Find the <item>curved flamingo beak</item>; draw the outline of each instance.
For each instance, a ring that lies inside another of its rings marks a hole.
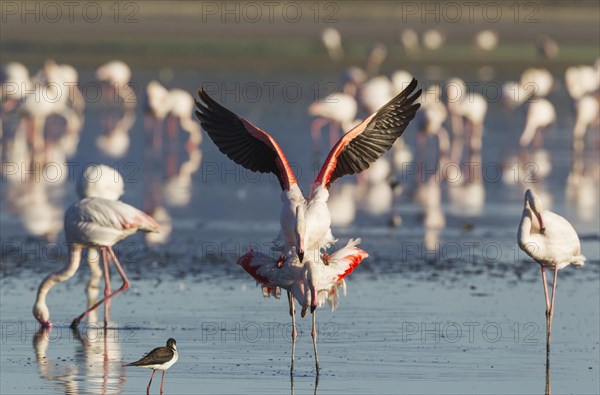
[[[300,261],[300,263],[303,263],[304,256],[304,252],[303,250],[299,250],[297,253],[297,255]]]

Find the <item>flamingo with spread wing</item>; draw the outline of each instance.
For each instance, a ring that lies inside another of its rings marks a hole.
[[[391,148],[396,139],[400,137],[414,116],[420,104],[415,102],[422,91],[415,91],[418,83],[414,78],[407,88],[357,126],[342,136],[329,153],[312,187],[307,200],[303,195],[287,159],[279,145],[269,134],[217,103],[202,88],[199,92],[200,101],[196,101],[197,115],[203,128],[222,153],[238,164],[249,170],[276,175],[283,191],[281,197],[283,204],[280,219],[281,224],[282,254],[278,262],[280,266],[288,253],[294,249],[301,264],[306,253],[310,253],[310,260],[316,262],[321,260],[320,253],[334,241],[330,228],[331,217],[327,204],[330,184],[344,175],[357,174],[365,170]]]

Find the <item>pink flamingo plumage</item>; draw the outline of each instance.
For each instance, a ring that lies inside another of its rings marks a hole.
[[[67,265],[59,271],[49,274],[42,282],[39,287],[33,311],[34,316],[43,327],[50,327],[50,313],[46,303],[46,297],[51,288],[58,283],[66,281],[74,275],[80,264],[83,249],[89,247],[100,248],[102,252],[105,276],[105,283],[104,298],[73,320],[72,326],[77,326],[82,319],[91,311],[97,308],[100,304],[105,303],[105,327],[108,322],[110,308],[108,302],[110,298],[129,288],[129,281],[123,269],[112,248],[115,243],[139,231],[146,232],[158,232],[159,226],[152,218],[143,212],[123,202],[91,197],[82,200],[70,206],[65,215],[65,222],[64,227],[69,250],[69,256]],[[123,281],[122,287],[111,293],[107,254],[109,253]]]
[[[333,310],[337,307],[339,300],[339,289],[346,293],[346,284],[344,279],[369,255],[357,246],[361,239],[348,241],[346,246],[332,254],[325,263],[320,257],[317,261],[308,259],[302,264],[294,253],[289,253],[280,268],[277,261],[269,256],[253,250],[250,251],[238,259],[237,263],[261,285],[265,295],[273,294],[278,287],[287,290],[292,322],[292,347],[291,368],[292,372],[294,367],[295,346],[297,334],[295,319],[295,304],[293,299],[294,297],[302,308],[300,316],[305,317],[307,311],[310,307],[312,318],[312,328],[311,332],[314,349],[316,370],[319,371],[317,348],[316,344],[317,338],[315,308],[323,306],[327,301]]]

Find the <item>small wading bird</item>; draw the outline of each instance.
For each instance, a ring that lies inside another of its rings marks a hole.
[[[292,321],[292,343],[291,372],[294,367],[295,346],[297,334],[295,319],[295,304],[293,298],[297,300],[302,308],[300,316],[305,317],[307,311],[310,307],[312,318],[312,333],[316,370],[319,371],[317,348],[317,338],[315,308],[323,306],[326,300],[334,311],[339,302],[339,289],[346,293],[346,284],[344,280],[369,254],[357,247],[361,239],[350,240],[346,246],[331,255],[327,265],[322,260],[314,261],[308,259],[303,263],[291,252],[286,257],[283,265],[279,268],[277,261],[269,256],[252,250],[238,259],[237,263],[262,286],[264,295],[273,295],[277,297],[275,289],[282,288],[288,291],[289,311]]]
[[[104,267],[105,281],[104,298],[89,308],[72,322],[72,327],[76,327],[85,316],[101,304],[123,291],[129,288],[129,281],[112,248],[115,243],[139,231],[148,232],[159,232],[159,226],[152,218],[143,212],[123,202],[91,197],[84,199],[70,206],[66,213],[64,226],[68,250],[68,264],[59,271],[49,274],[42,282],[39,287],[33,311],[33,315],[43,327],[50,327],[50,313],[46,303],[46,297],[51,288],[58,283],[63,282],[71,278],[79,268],[83,249],[89,247],[101,249]],[[118,290],[111,292],[107,252],[111,255],[113,261],[123,281],[122,285]],[[110,312],[109,304],[107,302],[104,313],[104,325],[107,326]]]
[[[149,394],[152,380],[156,370],[162,370],[162,377],[160,389],[160,394],[163,394],[163,389],[165,372],[174,364],[178,361],[178,354],[175,339],[169,337],[165,347],[158,347],[154,349],[141,359],[124,366],[133,366],[152,369],[151,377],[147,389],[146,393]]]
[[[413,79],[407,88],[360,124],[345,134],[330,151],[311,189],[308,199],[304,198],[289,164],[282,150],[275,140],[268,134],[214,101],[203,89],[199,91],[200,101],[196,102],[197,114],[203,128],[222,153],[238,164],[250,170],[265,173],[271,172],[276,175],[283,191],[281,197],[283,204],[280,219],[281,225],[282,253],[279,259],[280,266],[288,252],[294,249],[302,264],[305,252],[309,251],[313,262],[321,259],[318,255],[334,241],[330,228],[331,217],[327,204],[330,184],[342,176],[361,173],[391,148],[396,139],[400,137],[414,116],[420,105],[414,102],[421,95],[421,90],[415,92],[417,81]]]
[[[528,189],[525,193],[525,200],[523,213],[518,231],[518,242],[521,249],[540,264],[546,303],[547,353],[550,348],[551,327],[554,309],[554,303],[558,270],[562,269],[570,265],[582,267],[586,259],[581,253],[580,243],[577,233],[569,222],[561,216],[547,210],[543,210],[540,199],[532,190]],[[551,302],[549,297],[545,269],[547,268],[555,269]]]

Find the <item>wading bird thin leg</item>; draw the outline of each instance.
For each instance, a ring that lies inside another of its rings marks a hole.
[[[110,301],[108,298],[111,292],[110,274],[107,256],[106,247],[102,247],[103,262],[105,275],[105,279],[104,300],[106,300],[104,308],[104,327],[106,328],[108,324],[109,320],[110,312]]]
[[[319,374],[318,351],[317,353],[317,341],[316,320],[316,314],[314,310],[313,311],[311,315],[312,315],[312,326],[311,335],[313,340],[313,344],[315,357],[315,363],[317,375]]]
[[[130,283],[124,271],[115,254],[111,246],[107,247],[102,247],[103,256],[103,260],[105,263],[105,279],[107,286],[105,289],[105,297],[72,321],[71,327],[76,327],[83,318],[91,311],[97,308],[100,304],[105,303],[105,327],[107,324],[107,307],[110,308],[110,299],[119,293],[129,288]],[[114,263],[118,271],[122,278],[123,282],[122,286],[116,291],[111,293],[110,282],[108,271],[108,261],[106,255],[106,248],[110,253]]]
[[[549,353],[550,347],[550,334],[551,330],[550,325],[550,310],[551,308],[548,294],[547,281],[545,270],[545,266],[541,266],[543,284],[546,303],[546,322],[547,338],[546,336],[547,343],[546,345],[547,353]]]
[[[289,312],[291,316],[292,322],[292,344],[291,363],[290,374],[293,374],[294,366],[295,352],[297,333],[295,318],[295,307],[293,298],[291,292],[287,291],[288,298],[290,307]]]
[[[163,369],[162,376],[160,390],[160,394],[162,395],[163,393],[164,380],[165,374],[166,371],[164,370]]]
[[[149,383],[147,387],[147,389],[146,393],[149,395],[150,391],[151,384],[153,379],[154,373],[155,375],[155,371],[153,368],[151,376]]]

